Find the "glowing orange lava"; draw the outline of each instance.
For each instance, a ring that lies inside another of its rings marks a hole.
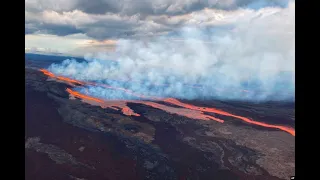
[[[53,78],[56,76],[54,74],[44,69],[40,69],[40,71],[44,73],[46,75]]]
[[[86,95],[80,93],[72,90],[68,88],[65,90],[70,94],[76,97],[87,100],[92,101],[99,103],[103,103],[105,101],[99,100],[101,99],[96,98]]]
[[[59,80],[68,82],[73,84],[84,85],[84,83],[79,81],[64,77],[60,76],[55,77]]]
[[[202,107],[189,104],[181,102],[174,98],[168,98],[164,99],[156,97],[146,96],[132,92],[132,91],[124,88],[120,88],[97,83],[89,82],[83,82],[68,78],[67,77],[57,76],[50,72],[44,69],[39,70],[49,77],[65,82],[73,84],[82,85],[88,85],[99,86],[111,89],[124,91],[126,93],[141,98],[154,100],[161,101],[182,107],[178,108],[168,106],[154,102],[148,101],[136,101],[124,100],[116,101],[104,100],[80,93],[67,88],[67,92],[71,95],[75,97],[79,98],[89,103],[94,103],[104,108],[110,108],[116,110],[121,110],[123,114],[130,116],[141,116],[127,106],[128,102],[142,104],[165,111],[172,114],[176,114],[190,118],[196,119],[207,120],[214,120],[223,124],[224,120],[208,115],[202,114],[205,112],[209,112],[231,117],[236,118],[248,123],[264,127],[271,128],[279,129],[283,131],[287,132],[294,136],[295,136],[295,131],[293,128],[284,126],[268,124],[263,122],[259,122],[248,118],[232,114],[218,109],[206,107]]]
[[[58,80],[73,84],[83,85],[86,83],[72,79],[65,77],[61,76],[57,76],[47,70],[43,69],[40,69],[40,71],[44,73],[46,75],[52,78],[54,78]]]
[[[123,107],[122,110],[123,114],[131,116],[140,116],[140,114],[134,113],[134,111],[127,106],[125,107]]]
[[[117,101],[105,101],[101,99],[91,97],[87,95],[82,94],[76,91],[70,90],[72,89],[67,88],[67,92],[71,95],[77,97],[86,101],[86,102],[95,104],[100,106],[104,108],[110,108],[116,110],[121,110],[123,114],[130,116],[140,116],[140,114],[135,113],[132,109],[127,106],[127,103],[133,103],[142,104],[165,111],[172,114],[176,114],[190,118],[194,119],[209,120],[214,120],[218,122],[223,123],[224,121],[220,119],[207,115],[205,115],[200,111],[183,108],[177,108],[168,106],[153,102],[143,101],[129,101],[131,100],[125,101],[121,100]]]
[[[214,120],[218,122],[222,123],[225,121],[208,115],[203,114],[203,112],[195,110],[184,108],[177,108],[164,105],[153,102],[141,101],[140,101],[137,103],[148,105],[146,106],[150,106],[154,108],[160,109],[172,114],[176,114],[190,118],[194,119],[209,120]]]
[[[131,95],[141,98],[145,99],[160,100],[160,98],[150,96],[146,96],[141,94],[135,93],[130,90],[123,88],[116,87],[110,86],[103,84],[91,82],[84,82],[76,80],[61,76],[57,76],[47,70],[43,69],[40,69],[40,71],[51,78],[55,78],[56,79],[64,82],[73,84],[73,85],[77,84],[78,85],[87,85],[98,86],[110,89],[119,90]]]
[[[261,126],[270,128],[274,128],[282,130],[287,132],[294,136],[295,136],[295,131],[293,128],[277,125],[273,125],[265,123],[252,120],[248,118],[236,115],[220,110],[213,108],[202,107],[196,106],[189,104],[183,103],[173,98],[168,98],[163,100],[165,101],[165,102],[190,109],[199,110],[199,111],[208,112],[214,113],[226,116],[234,117],[235,118],[240,119],[248,123]]]

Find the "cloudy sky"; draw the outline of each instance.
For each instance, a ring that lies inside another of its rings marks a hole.
[[[251,21],[262,16],[267,16],[278,12],[288,7],[294,1],[284,0],[25,0],[25,48],[26,52],[34,52],[59,53],[83,56],[89,53],[106,52],[115,50],[118,39],[138,39],[147,42],[151,39],[157,37],[163,37],[167,38],[171,41],[185,41],[180,37],[175,37],[175,33],[184,27],[209,28],[227,28],[244,21]]]
[[[245,97],[252,100],[281,99],[294,99],[295,55],[295,0],[289,0],[25,0],[25,51],[38,53],[61,54],[83,57],[88,61],[84,63],[66,60],[61,64],[51,66],[50,70],[55,73],[83,80],[100,80],[123,77],[142,81],[173,84],[170,88],[153,90],[134,84],[131,89],[145,90],[145,94],[156,94],[163,97],[175,94],[184,98],[196,98],[200,93],[186,89],[180,83],[200,84],[209,87],[214,87],[224,90],[219,92],[210,88],[205,92],[201,92],[205,98],[214,97],[241,99],[244,95],[233,90],[249,87],[254,93]],[[106,60],[118,61],[113,65],[109,65]],[[95,92],[101,93],[99,89]]]

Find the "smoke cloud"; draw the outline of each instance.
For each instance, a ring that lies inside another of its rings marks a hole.
[[[69,58],[60,64],[52,64],[48,69],[54,73],[81,80],[98,82],[117,87],[123,87],[135,92],[150,96],[171,97],[186,99],[206,99],[239,100],[255,101],[286,100],[294,101],[295,87],[295,24],[294,20],[295,10],[295,5],[293,1],[285,8],[273,7],[252,11],[251,15],[239,18],[231,23],[218,26],[207,26],[203,27],[187,26],[168,35],[147,40],[129,40],[123,39],[118,41],[116,51],[112,52],[86,56],[86,62],[78,62]],[[136,97],[126,95],[122,92],[100,87],[91,86],[80,90],[94,96],[109,99],[135,99]]]

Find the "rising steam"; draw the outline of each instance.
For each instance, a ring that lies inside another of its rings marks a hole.
[[[99,54],[99,58],[86,58],[87,62],[79,62],[69,59],[60,64],[54,64],[49,67],[50,71],[56,74],[73,78],[82,81],[98,82],[115,87],[122,87],[147,96],[172,97],[186,99],[225,99],[259,101],[272,100],[294,100],[295,82],[295,25],[294,20],[295,6],[293,1],[285,8],[267,8],[254,11],[249,15],[235,21],[229,20],[227,24],[209,28],[185,27],[167,36],[154,38],[148,41],[136,40],[119,40],[115,52],[103,54]],[[126,96],[120,91],[113,91],[107,88],[92,86],[85,89],[91,96],[109,99],[133,99],[137,97]],[[78,91],[84,93],[84,88]]]

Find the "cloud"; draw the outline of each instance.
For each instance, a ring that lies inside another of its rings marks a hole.
[[[84,34],[75,34],[64,36],[65,37],[55,35],[41,34],[29,34],[25,36],[25,46],[26,52],[39,53],[37,52],[52,54],[55,52],[60,52],[66,55],[81,56],[83,57],[87,53],[107,52],[115,48],[116,41],[97,41],[89,37]]]
[[[60,55],[61,53],[56,50],[54,50],[50,48],[45,48],[34,47],[30,48],[25,48],[25,52],[28,53],[43,54],[51,54]]]
[[[70,0],[66,1],[58,0],[26,0],[25,23],[26,21],[25,34],[31,34],[35,33],[50,34],[64,36],[72,34],[83,33],[90,37],[99,40],[125,38],[130,38],[153,37],[169,33],[187,25],[200,26],[213,26],[222,22],[226,23],[230,22],[228,18],[235,19],[243,13],[248,13],[253,12],[262,8],[275,6],[286,7],[289,1],[287,0],[156,0],[152,1],[146,0]]]
[[[295,84],[294,80],[295,68],[295,3],[291,2],[287,8],[270,7],[257,10],[239,9],[230,14],[225,11],[218,12],[219,16],[215,18],[199,17],[204,23],[211,23],[217,26],[195,26],[194,22],[185,23],[173,32],[173,37],[167,36],[158,36],[146,41],[139,39],[121,39],[117,41],[115,52],[101,53],[97,56],[86,56],[87,62],[77,62],[73,60],[67,60],[60,64],[53,64],[49,69],[55,73],[75,78],[80,80],[97,81],[127,88],[146,95],[154,95],[164,97],[174,97],[188,99],[202,98],[211,99],[230,99],[260,101],[267,100],[294,100]],[[101,89],[91,91],[93,96],[101,97],[107,94]],[[179,16],[180,20],[188,21],[187,16],[201,16],[201,12]],[[118,79],[129,79],[140,82],[124,83]],[[190,88],[184,84],[200,85],[205,88]],[[154,84],[168,84],[165,86],[154,86]],[[149,17],[148,22],[156,17]],[[249,93],[242,93],[245,88]]]
[[[262,8],[268,6],[273,6],[284,7],[288,5],[288,0],[154,0],[152,1],[146,0],[81,0],[26,0],[26,10],[28,11],[39,12],[47,10],[50,10],[58,12],[63,12],[77,10],[90,14],[99,14],[112,13],[126,15],[130,16],[135,14],[150,15],[178,15],[185,14],[196,11],[201,10],[205,8],[209,8],[225,10],[234,10],[238,8],[250,8],[257,9]]]
[[[58,13],[54,11],[47,11],[41,12],[37,14],[31,13],[26,13],[26,23],[29,26],[26,26],[27,32],[32,30],[43,34],[44,33],[60,35],[65,35],[78,33],[85,32],[85,34],[96,39],[103,40],[107,38],[116,38],[120,36],[124,36],[128,34],[133,32],[135,27],[138,27],[141,23],[138,19],[128,16],[121,16],[116,14],[96,15],[89,15],[77,10],[69,12]]]

